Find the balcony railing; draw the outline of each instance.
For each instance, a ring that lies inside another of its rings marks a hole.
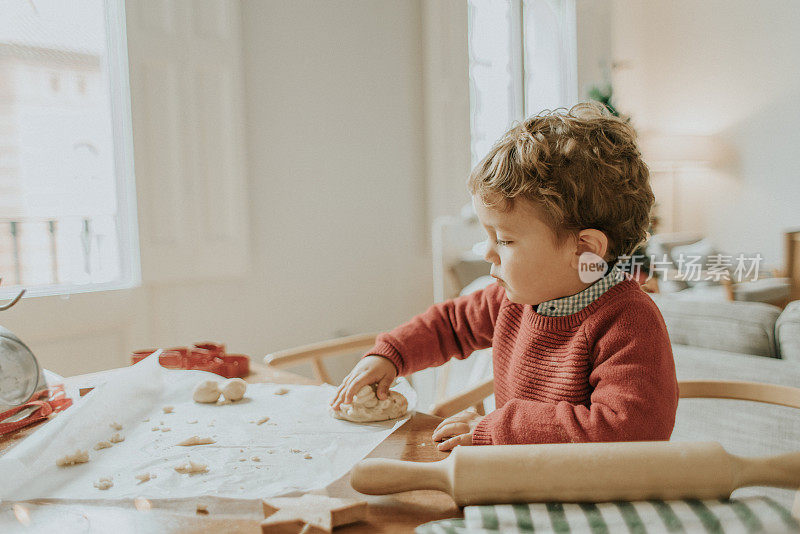
[[[95,282],[109,282],[119,277],[120,271],[116,225],[113,217],[62,217],[49,218],[23,217],[13,218],[0,218],[0,275],[5,281],[5,286],[21,286],[30,287],[66,284],[83,284]]]

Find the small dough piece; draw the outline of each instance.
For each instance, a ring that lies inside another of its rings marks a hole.
[[[112,422],[109,426],[114,430],[118,431],[121,430],[122,430],[123,426],[120,424],[116,422]]]
[[[94,450],[99,450],[112,447],[112,444],[107,441],[100,441],[94,446]]]
[[[311,459],[313,458],[311,454],[307,453],[304,455],[304,459]]]
[[[389,396],[383,400],[378,399],[376,394],[377,384],[361,387],[354,397],[352,404],[342,404],[336,409],[330,408],[329,412],[334,418],[357,422],[373,422],[394,419],[406,415],[408,404],[407,399],[397,391],[389,391]]]
[[[222,395],[229,401],[235,402],[241,400],[246,392],[247,384],[242,378],[232,378],[223,383],[220,389]]]
[[[193,474],[204,473],[208,472],[208,465],[199,463],[189,460],[189,461],[174,468],[178,473],[185,474]]]
[[[113,486],[113,480],[109,477],[103,477],[99,479],[99,481],[94,483],[93,486],[101,490],[107,490]]]
[[[218,382],[214,380],[208,380],[199,383],[195,388],[193,394],[193,401],[200,403],[215,403],[218,399],[220,395],[220,391]]]
[[[174,409],[174,407],[172,406],[164,406],[162,409],[165,414],[168,414],[173,413]]]
[[[161,430],[161,432],[167,432],[171,431],[171,428],[169,427],[163,427],[159,430]]]
[[[290,390],[284,387],[280,387],[282,388],[278,388],[274,393],[276,395],[284,395],[288,393],[289,393]]]
[[[150,430],[155,431],[161,430],[159,426],[155,426]]]
[[[256,462],[260,462],[261,460],[261,458],[257,456],[253,456],[252,458],[251,456],[251,461]]]
[[[156,474],[152,474],[148,472],[149,473],[143,473],[135,476],[136,479],[140,481],[140,484],[148,481],[152,479],[156,478]]]
[[[56,466],[65,466],[74,465],[80,463],[85,463],[89,461],[88,451],[77,449],[74,453],[66,455],[60,458],[56,462]]]
[[[120,436],[117,432],[108,440],[112,443],[119,443],[125,440],[124,436]]]
[[[192,436],[192,437],[186,439],[176,444],[179,446],[192,446],[197,445],[212,444],[217,442],[213,438],[207,437]]]
[[[261,424],[265,423],[270,420],[270,418],[269,416],[265,416],[256,422],[257,425],[261,425]]]

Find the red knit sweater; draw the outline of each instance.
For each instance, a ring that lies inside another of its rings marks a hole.
[[[671,347],[664,321],[656,305],[630,277],[608,290],[582,310],[568,316],[550,317],[537,314],[534,306],[512,303],[505,295],[505,290],[496,283],[474,293],[431,306],[427,311],[389,332],[378,336],[375,347],[367,353],[384,356],[394,362],[400,376],[443,364],[451,357],[462,359],[479,349],[493,347],[496,410],[480,421],[473,434],[473,444],[496,444],[668,440],[673,429],[678,401],[678,389]]]

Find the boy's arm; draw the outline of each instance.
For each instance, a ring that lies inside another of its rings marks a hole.
[[[380,334],[377,338],[375,346],[365,355],[380,355],[390,360],[398,370],[398,376],[406,375],[429,367],[442,365],[452,357],[463,359],[467,357],[475,350],[491,347],[496,319],[506,291],[495,282],[487,287],[467,295],[432,305],[428,310],[387,333]]]
[[[565,401],[553,403],[511,398],[505,405],[486,416],[475,428],[472,441],[476,445],[489,444],[553,443],[668,440],[673,430],[678,400],[678,389],[671,347],[663,318],[654,303],[645,295],[649,302],[634,306],[630,301],[622,303],[614,320],[616,328],[609,331],[612,322],[604,320],[585,327],[590,353],[596,358],[588,380],[593,389],[589,406],[575,405]]]

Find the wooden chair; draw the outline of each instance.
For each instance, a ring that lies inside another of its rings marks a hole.
[[[679,381],[679,398],[721,398],[753,401],[786,406],[800,409],[800,388],[756,382],[725,380],[718,381]],[[474,387],[460,394],[435,405],[430,414],[442,417],[448,417],[477,404],[494,392],[493,379],[489,379]]]
[[[263,359],[266,365],[276,368],[284,368],[308,362],[310,361],[315,378],[322,382],[335,385],[323,364],[323,359],[328,357],[368,350],[374,345],[378,333],[368,333],[343,337],[310,344],[269,354]]]

